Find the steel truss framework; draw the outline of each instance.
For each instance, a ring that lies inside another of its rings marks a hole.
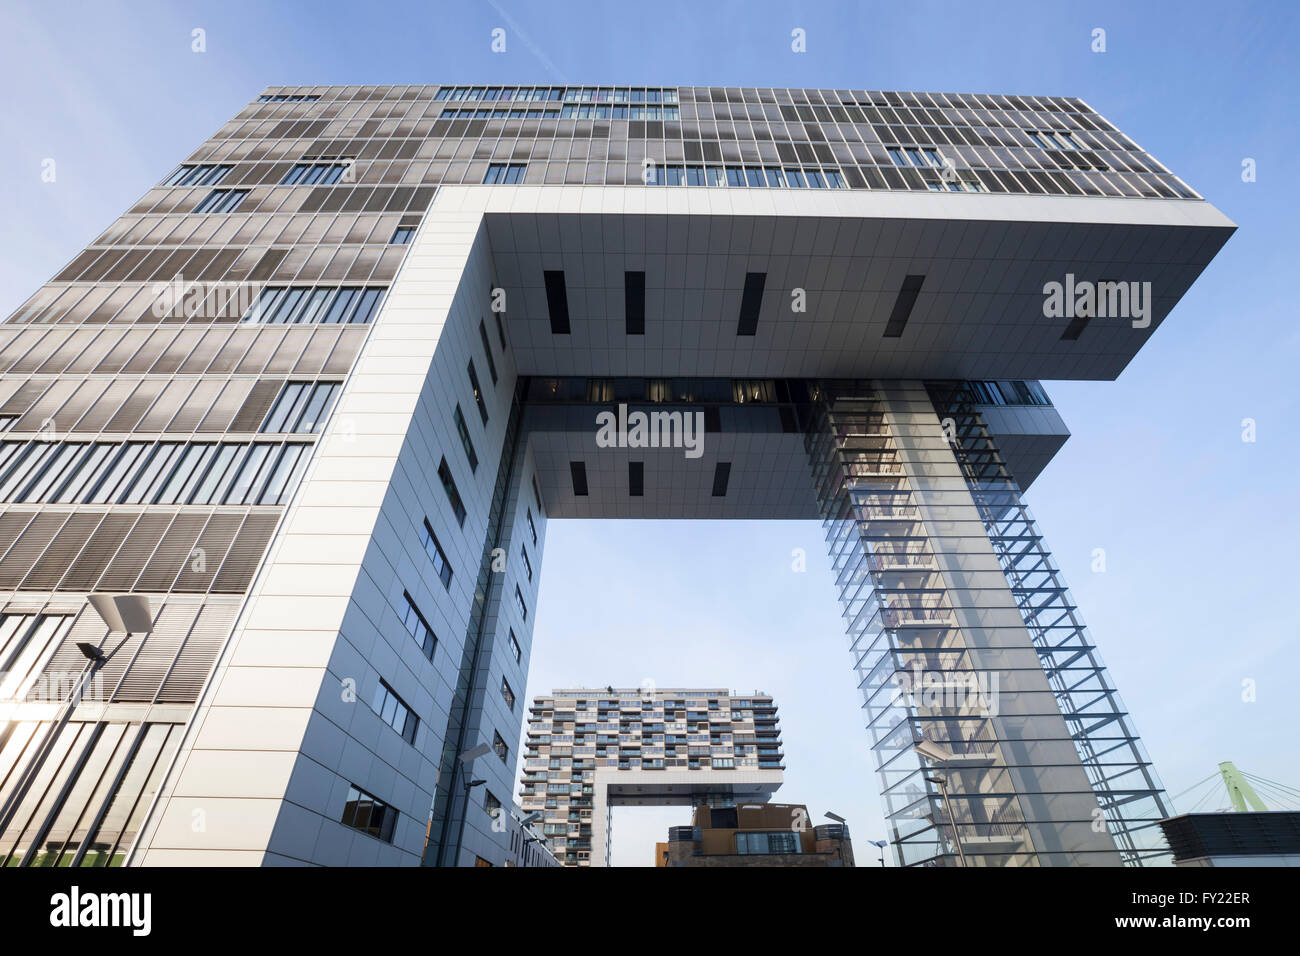
[[[954,826],[967,855],[986,865],[1035,865],[1038,852],[995,720],[978,693],[990,659],[959,626],[880,392],[867,382],[817,385],[806,442],[869,731],[896,854],[903,865],[953,865],[957,862]],[[1034,648],[1124,864],[1168,863],[1168,851],[1155,822],[1168,815],[1167,800],[1056,568],[963,383],[933,383],[928,390]],[[951,806],[912,746],[923,736],[940,742],[955,755],[944,777]],[[941,674],[940,680],[923,686],[915,676]]]

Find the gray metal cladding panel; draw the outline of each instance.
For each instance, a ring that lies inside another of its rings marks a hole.
[[[187,512],[91,511],[0,514],[0,548],[11,542],[0,558],[0,591],[127,591],[195,593],[216,592],[234,594],[246,592],[280,518],[280,509],[255,512]]]
[[[68,516],[67,514],[48,513],[33,516],[26,514],[20,516],[13,524],[21,522],[25,526],[4,555],[0,560],[0,590],[16,590],[56,535]],[[4,530],[1,523],[0,530]]]
[[[62,587],[69,590],[82,591],[93,590],[109,561],[123,542],[138,519],[139,513],[118,513],[90,512],[103,519],[85,542],[85,546],[78,557],[73,561],[61,583]]]
[[[203,593],[209,589],[243,521],[242,514],[219,513],[212,516],[183,561],[171,590],[180,592]]]
[[[160,689],[157,699],[159,703],[185,703],[194,702],[215,661],[216,657],[227,637],[239,607],[233,604],[204,605],[190,630],[172,669]]]
[[[42,671],[45,679],[34,682],[31,696],[35,700],[44,686],[60,686],[84,667],[85,659],[76,645],[81,641],[101,646],[109,661],[100,669],[95,693],[103,692],[104,699],[116,703],[153,703],[182,704],[195,702],[238,613],[238,603],[201,604],[189,602],[169,602],[156,609],[155,629],[152,634],[110,635],[95,613],[84,609]],[[5,607],[5,614],[16,610],[16,606]]]
[[[98,589],[108,591],[129,591],[133,589],[136,580],[155,550],[172,519],[171,514],[145,513],[140,519],[120,547],[99,582]]]
[[[96,513],[71,515],[59,532],[33,566],[31,571],[24,580],[23,586],[30,590],[54,590],[67,571],[71,562],[77,558],[87,540],[100,523],[101,515]]]
[[[211,589],[215,593],[241,593],[246,591],[269,543],[280,516],[278,511],[273,514],[250,514],[228,551]]]
[[[165,592],[170,590],[184,564],[191,558],[195,543],[207,522],[208,516],[201,514],[178,514],[159,544],[136,584],[136,590],[150,592]]]

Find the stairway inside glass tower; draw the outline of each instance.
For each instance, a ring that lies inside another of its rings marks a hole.
[[[967,865],[1147,865],[1170,862],[1157,823],[1170,815],[1165,795],[1052,561],[977,410],[971,388],[964,383],[867,383],[817,385],[817,419],[807,438],[872,747],[896,851],[904,864]],[[930,740],[947,752],[938,761],[917,751],[916,741]]]

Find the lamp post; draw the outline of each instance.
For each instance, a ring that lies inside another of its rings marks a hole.
[[[488,743],[482,743],[459,755],[453,772],[452,791],[452,799],[454,800],[457,779],[464,776],[477,758],[486,754],[492,749]],[[485,784],[486,780],[463,780],[464,796],[456,843],[455,855],[450,865],[456,866],[463,838],[465,823],[468,812],[470,792],[474,787]],[[445,844],[439,848],[439,864],[443,866],[443,861],[446,855],[447,848]]]
[[[925,780],[938,786],[952,828],[953,840],[956,846],[962,866],[967,866],[966,859],[949,798],[946,775],[941,774],[934,776],[925,776]],[[923,758],[942,763],[946,771],[953,755],[951,751],[936,742],[923,737],[920,741],[914,744],[914,751]]]
[[[834,821],[842,826],[843,830],[843,840],[850,840],[849,829],[845,818],[831,811],[824,812],[825,817]],[[843,864],[843,850],[839,850],[841,861]]]
[[[6,828],[30,789],[95,673],[108,659],[98,646],[85,642],[75,642],[86,662],[69,695],[61,704],[58,718],[51,725],[21,776],[18,784],[0,809],[0,832]],[[131,594],[121,595],[91,594],[87,600],[107,627],[110,635],[114,633],[152,633],[153,623],[147,596]],[[34,840],[19,865],[28,864],[37,852],[37,844]]]
[[[532,843],[540,843],[544,842],[543,837],[529,835],[532,825],[542,817],[541,813],[535,811],[520,819],[520,823],[522,840],[520,850],[520,856],[521,860],[525,858],[527,847]]]
[[[880,853],[879,860],[882,869],[885,865],[884,854],[884,848],[888,845],[886,841],[870,840],[869,843],[874,846],[877,847]]]

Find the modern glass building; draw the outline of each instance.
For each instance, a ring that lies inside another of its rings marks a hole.
[[[503,864],[519,851],[490,802],[512,794],[546,523],[563,517],[802,518],[824,522],[896,855],[905,864],[1014,866],[1140,863],[1168,858],[1154,822],[1170,814],[1157,777],[1021,495],[1068,436],[1038,379],[1115,379],[1234,230],[1231,222],[1080,99],[1053,97],[756,88],[423,86],[269,88],[187,157],[0,326],[0,858],[8,865]],[[143,597],[151,622],[107,620],[87,602],[91,594]]]

